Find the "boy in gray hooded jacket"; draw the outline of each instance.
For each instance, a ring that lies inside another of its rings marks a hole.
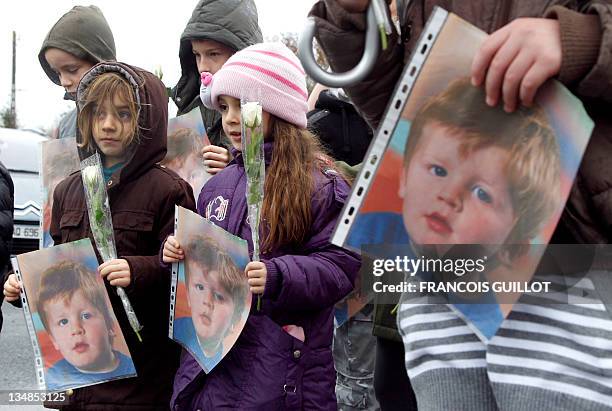
[[[66,91],[64,99],[69,100],[75,100],[77,86],[83,75],[96,64],[103,61],[116,61],[116,54],[114,38],[111,30],[101,10],[97,6],[75,6],[58,20],[52,27],[44,40],[38,55],[41,66],[52,82],[63,87]],[[53,133],[53,137],[57,138],[76,137],[76,108],[64,115],[60,121],[58,127]]]
[[[257,9],[253,0],[200,0],[195,9],[181,36],[179,54],[182,74],[177,84],[172,91],[172,98],[178,108],[177,115],[185,114],[199,107],[208,137],[212,145],[203,148],[204,161],[209,173],[214,174],[223,169],[229,161],[229,153],[227,149],[230,145],[222,131],[220,113],[203,107],[200,97],[200,73],[206,71],[214,74],[232,54],[249,46],[264,41],[258,23]]]

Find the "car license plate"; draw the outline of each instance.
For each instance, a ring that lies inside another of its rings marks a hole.
[[[23,225],[14,225],[13,238],[30,239],[39,239],[39,226]]]

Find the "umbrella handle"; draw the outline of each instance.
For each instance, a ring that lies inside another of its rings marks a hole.
[[[340,88],[353,85],[363,80],[369,75],[375,64],[379,53],[380,48],[379,31],[375,15],[373,3],[371,2],[367,12],[367,26],[364,52],[360,61],[355,67],[348,71],[341,73],[331,73],[326,71],[319,67],[314,57],[312,44],[316,28],[314,18],[309,18],[299,39],[298,46],[298,55],[307,74],[317,82],[326,86],[336,88]]]

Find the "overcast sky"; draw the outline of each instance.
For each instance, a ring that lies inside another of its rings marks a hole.
[[[63,89],[53,84],[44,73],[37,59],[38,52],[46,34],[53,24],[66,12],[75,5],[85,5],[94,4],[101,8],[114,34],[118,59],[152,71],[159,65],[163,69],[163,81],[169,86],[173,86],[181,75],[178,56],[179,38],[198,0],[176,0],[165,2],[138,0],[106,0],[84,1],[58,0],[17,0],[4,3],[0,19],[0,103],[0,109],[9,106],[11,89],[11,69],[12,29],[17,32],[16,102],[19,127],[25,128],[49,128],[57,121],[60,114],[74,107],[74,103],[63,100]],[[308,11],[315,0],[255,0],[258,9],[260,26],[266,39],[283,32],[300,32]]]

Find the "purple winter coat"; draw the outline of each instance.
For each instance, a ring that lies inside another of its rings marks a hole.
[[[175,378],[172,405],[174,410],[264,409],[269,410],[336,410],[335,375],[331,347],[333,335],[333,305],[351,291],[361,262],[357,255],[330,244],[329,240],[340,212],[349,193],[349,185],[333,171],[324,173],[315,171],[315,188],[312,200],[313,222],[308,240],[296,248],[284,247],[262,257],[267,269],[267,280],[260,313],[256,312],[256,297],[245,327],[233,348],[211,373],[206,376],[194,359],[183,350],[181,364]],[[207,182],[198,198],[198,212],[229,232],[247,240],[252,251],[250,228],[246,221],[247,211],[245,194],[246,180],[241,154],[235,150],[233,161],[220,173]],[[304,327],[305,343],[284,332],[281,327],[290,324]],[[265,143],[266,164],[270,163],[273,143]]]

